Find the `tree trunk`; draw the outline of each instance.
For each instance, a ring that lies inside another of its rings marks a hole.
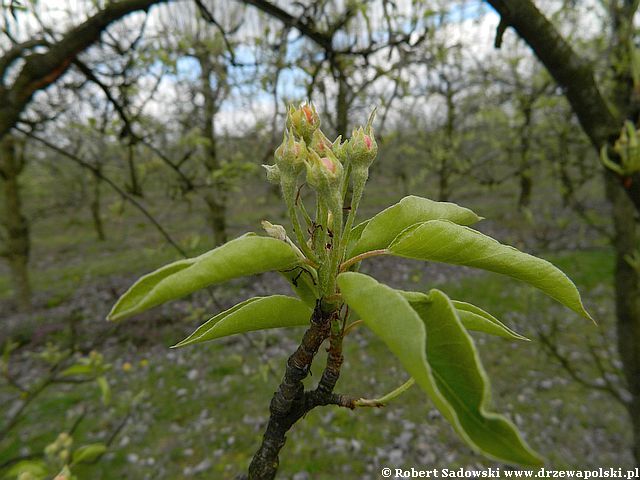
[[[640,248],[640,221],[633,205],[625,194],[620,188],[612,174],[607,174],[607,196],[611,203],[615,233],[613,244],[615,249],[616,258],[615,271],[615,298],[617,321],[618,346],[631,398],[630,402],[627,408],[632,421],[634,437],[633,449],[636,465],[640,466],[640,305],[640,272],[633,268],[628,261],[629,256]]]
[[[205,202],[208,208],[208,221],[214,236],[215,245],[220,245],[227,242],[226,225],[226,211],[224,203],[219,203],[213,192],[209,192],[205,197]]]
[[[445,102],[446,100],[446,122],[444,127],[445,139],[445,150],[441,159],[441,163],[439,169],[439,180],[438,201],[449,201],[449,189],[450,177],[452,169],[450,165],[455,158],[456,153],[454,134],[455,136],[455,129],[456,113],[454,99],[455,93],[450,83],[446,80]]]
[[[215,117],[217,109],[216,100],[219,92],[214,91],[211,82],[211,78],[216,72],[208,51],[205,49],[198,52],[196,57],[199,63],[201,74],[201,87],[204,100],[202,133],[206,140],[205,153],[205,165],[210,175],[222,168],[217,153],[217,140],[215,134]],[[204,199],[208,209],[209,224],[212,230],[215,244],[219,245],[227,241],[226,221],[227,193],[224,179],[220,179],[217,184],[207,188]],[[218,74],[218,89],[223,88],[219,85],[223,81]]]
[[[445,202],[449,200],[449,174],[447,166],[448,157],[449,153],[447,151],[441,160],[441,164],[439,170],[438,195],[438,201]]]
[[[99,241],[104,241],[106,238],[104,231],[103,223],[101,213],[101,198],[100,179],[97,173],[92,174],[93,192],[91,203],[90,205],[93,223],[96,234]]]
[[[349,86],[348,85],[344,74],[342,70],[338,70],[338,94],[336,98],[336,135],[342,135],[343,141],[346,139],[348,126],[348,102],[347,98]]]
[[[133,195],[140,197],[144,196],[138,179],[137,171],[135,165],[134,157],[135,153],[135,144],[132,140],[128,145],[127,160],[127,164],[129,173],[129,177],[130,182],[128,186],[129,192]]]
[[[532,187],[532,175],[530,161],[530,128],[532,113],[532,107],[526,100],[522,106],[522,113],[524,117],[520,130],[520,158],[519,175],[520,191],[518,201],[518,208],[521,210],[529,207],[531,199]]]
[[[22,212],[19,183],[18,178],[24,167],[24,161],[17,156],[15,140],[12,136],[8,135],[0,143],[0,177],[3,181],[4,199],[5,206],[4,221],[7,235],[5,248],[3,252],[8,261],[15,287],[15,300],[20,310],[25,311],[31,308],[31,291],[28,268],[30,246],[29,229],[28,223]]]

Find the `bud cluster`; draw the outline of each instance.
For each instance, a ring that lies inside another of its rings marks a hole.
[[[66,433],[60,433],[54,442],[46,446],[44,451],[46,459],[53,465],[60,464],[58,465],[63,465],[67,463],[70,457],[70,451],[73,441],[72,437]]]
[[[371,124],[373,119],[373,113],[366,127],[360,127],[354,130],[352,138],[344,142],[340,136],[332,143],[320,129],[320,119],[314,105],[305,103],[298,108],[290,106],[287,112],[286,128],[282,144],[275,151],[275,165],[263,165],[267,172],[267,179],[272,183],[279,184],[289,190],[291,185],[295,185],[301,172],[306,169],[306,181],[322,198],[329,198],[342,187],[345,173],[345,166],[349,165],[356,170],[367,170],[377,156],[377,145]],[[292,191],[283,191],[286,197]]]
[[[601,159],[603,164],[620,175],[624,176],[628,176],[640,171],[640,144],[639,133],[632,121],[626,121],[619,137],[614,144],[612,149],[617,155],[619,159],[619,163],[611,160],[607,153],[606,146],[601,149]]]
[[[368,176],[368,170],[376,157],[378,149],[372,126],[375,109],[366,126],[355,129],[351,138],[343,143],[341,135],[332,143],[320,129],[321,122],[315,106],[305,103],[297,108],[290,106],[287,111],[286,127],[282,143],[274,152],[275,165],[264,165],[269,182],[280,185],[300,248],[306,257],[314,264],[318,264],[320,274],[324,264],[332,265],[328,270],[333,271],[344,253],[346,241],[342,234],[343,230],[349,233],[362,192]],[[311,220],[299,196],[298,186],[299,178],[304,170],[307,184],[316,193],[316,219]],[[343,200],[351,182],[353,186],[353,194],[349,217],[343,229]],[[264,224],[269,235],[289,241],[282,227]],[[298,212],[304,215],[308,227],[303,232],[298,219]],[[307,240],[306,232],[312,237]]]

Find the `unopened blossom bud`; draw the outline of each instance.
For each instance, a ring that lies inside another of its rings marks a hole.
[[[63,449],[58,455],[59,458],[61,462],[66,463],[69,458],[70,454],[70,453],[68,449]]]
[[[342,142],[342,137],[340,134],[336,139],[331,146],[332,151],[336,157],[340,161],[344,164],[347,160],[348,154],[347,150],[348,142]]]
[[[316,190],[321,194],[328,193],[329,190],[333,190],[338,188],[342,177],[343,169],[342,165],[331,151],[327,150],[325,156],[320,157],[315,151],[311,150],[308,157],[307,168],[307,182]]]
[[[281,225],[273,224],[265,220],[261,222],[263,228],[269,237],[275,238],[286,242],[287,236],[285,228]]]
[[[275,185],[280,185],[281,177],[279,169],[277,165],[267,165],[263,164],[262,167],[265,168],[267,180],[271,183]]]
[[[313,132],[311,140],[309,147],[317,153],[322,158],[326,153],[332,149],[332,145],[331,143],[322,132],[322,131],[318,129]]]
[[[303,138],[306,142],[310,142],[313,134],[320,126],[320,119],[314,105],[305,103],[298,108],[292,106],[288,107],[286,126],[293,131],[298,138]]]
[[[640,171],[640,131],[636,130],[634,123],[630,121],[626,121],[621,133],[619,137],[616,141],[612,149],[618,155],[618,162],[611,161],[608,157],[606,147],[603,147],[601,154],[602,161],[606,166],[620,175],[629,176]]]
[[[281,177],[296,177],[304,169],[304,162],[307,156],[307,149],[304,140],[296,140],[291,129],[285,132],[282,144],[276,150],[274,155],[276,164],[280,172]]]
[[[358,129],[354,130],[351,138],[348,143],[348,153],[351,164],[355,167],[361,167],[368,168],[373,162],[377,154],[378,149],[372,128],[368,128],[366,132],[361,126]]]
[[[72,445],[73,441],[72,437],[68,434],[64,432],[60,433],[57,439],[58,444],[65,448],[69,448]]]

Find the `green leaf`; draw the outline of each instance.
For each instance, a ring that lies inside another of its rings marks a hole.
[[[247,234],[195,258],[175,262],[145,276],[138,280],[117,302],[107,317],[110,320],[120,320],[174,299],[182,297],[213,284],[221,283],[237,277],[261,273],[272,270],[286,270],[297,265],[301,261],[294,250],[284,242],[273,238],[256,236],[255,234]]]
[[[509,328],[492,315],[480,308],[470,303],[452,300],[452,303],[456,310],[457,314],[463,325],[468,330],[477,331],[514,340],[519,340],[530,341],[528,338],[521,335]]]
[[[79,447],[78,449],[73,452],[71,467],[80,463],[92,463],[98,460],[107,450],[107,446],[101,443],[94,443]]]
[[[280,274],[290,283],[291,287],[294,291],[305,303],[311,307],[315,307],[316,301],[319,297],[317,285],[317,274],[314,269],[307,265],[302,265],[288,271],[281,271]]]
[[[532,285],[584,317],[592,319],[583,306],[578,290],[571,280],[559,269],[547,261],[522,252],[513,247],[501,244],[492,238],[472,229],[444,220],[432,220],[410,227],[391,244],[388,249],[391,254],[409,258],[475,267],[507,275]]]
[[[338,276],[338,284],[346,303],[358,313],[366,325],[383,341],[421,388],[426,392],[443,415],[468,444],[485,455],[505,462],[524,465],[540,465],[543,461],[521,438],[514,425],[501,415],[487,411],[489,400],[489,384],[471,338],[462,325],[451,302],[442,292],[435,290],[430,291],[428,302],[416,302],[417,310],[412,307],[402,294],[368,276],[348,271]]]
[[[96,371],[95,366],[88,364],[82,364],[78,363],[71,366],[61,372],[60,375],[62,377],[66,377],[80,375],[95,375]]]
[[[48,470],[45,462],[41,460],[25,460],[17,463],[10,467],[4,474],[3,478],[8,479],[15,480],[20,474],[27,473],[31,474],[34,479],[43,480],[48,477]]]
[[[461,225],[471,225],[483,219],[470,210],[452,203],[435,201],[415,196],[409,196],[404,198],[398,203],[384,210],[376,215],[366,224],[358,241],[354,248],[349,252],[348,258],[368,251],[387,248],[399,233],[408,227],[417,223],[438,219],[446,219]]]
[[[364,230],[368,225],[372,219],[367,219],[359,224],[352,228],[351,231],[348,244],[346,249],[347,253],[351,251],[360,239]]]
[[[520,340],[529,341],[529,339],[513,331],[489,313],[476,306],[466,302],[452,300],[458,316],[464,327],[468,330],[477,331],[513,340]],[[396,290],[411,304],[429,301],[429,296],[420,292],[412,292]]]
[[[173,347],[180,347],[200,343],[235,334],[252,331],[273,328],[301,326],[308,325],[311,317],[312,311],[304,302],[296,298],[280,295],[274,295],[267,297],[256,297],[245,301],[215,316],[203,324],[185,339]]]
[[[108,406],[111,400],[111,390],[108,382],[105,376],[101,376],[96,379],[96,381],[101,393],[101,398],[103,405]]]

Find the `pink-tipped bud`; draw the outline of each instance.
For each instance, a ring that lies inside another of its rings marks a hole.
[[[326,157],[322,157],[321,160],[322,163],[325,167],[328,170],[332,173],[336,174],[336,166],[332,160]]]
[[[378,147],[371,126],[366,130],[360,127],[353,131],[353,133],[348,143],[348,150],[349,160],[353,166],[358,167],[368,168],[374,160],[377,154]]]
[[[304,140],[296,140],[293,132],[290,130],[285,132],[284,138],[282,143],[276,150],[274,154],[276,164],[281,175],[290,176],[297,176],[303,170],[307,152],[306,146]]]
[[[291,106],[288,108],[286,124],[288,129],[292,130],[297,138],[304,139],[308,144],[311,140],[313,133],[317,130],[320,125],[320,119],[315,108],[312,104],[304,104],[297,108]]]

